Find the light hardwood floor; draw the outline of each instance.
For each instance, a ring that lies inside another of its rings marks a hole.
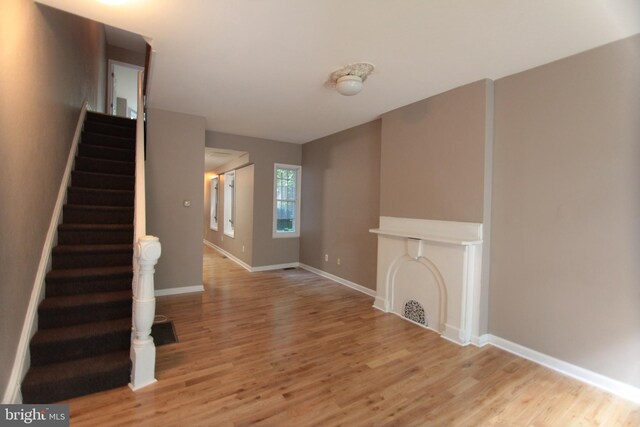
[[[157,312],[174,320],[180,343],[157,348],[157,383],[136,393],[122,388],[70,400],[71,424],[79,426],[131,425],[170,426],[232,426],[257,425],[280,426],[432,426],[530,426],[615,425],[640,426],[640,407],[493,347],[460,347],[397,317],[373,310],[371,298],[303,270],[249,273],[205,246],[204,274],[205,293],[157,298]]]

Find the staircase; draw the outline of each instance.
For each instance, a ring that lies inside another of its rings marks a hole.
[[[58,244],[52,251],[52,270],[47,274],[45,297],[38,309],[38,330],[30,342],[31,367],[24,379],[21,388],[24,403],[50,403],[125,385],[129,382],[131,369],[129,352],[132,328],[132,289],[133,225],[135,174],[135,121],[127,119],[88,112],[85,122],[63,213],[63,223],[58,226]]]

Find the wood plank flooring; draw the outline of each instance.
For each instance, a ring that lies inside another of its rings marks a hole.
[[[259,273],[249,273],[205,246],[204,293],[163,297],[157,299],[157,314],[164,314],[174,321],[180,343],[157,348],[157,383],[135,393],[126,387],[70,400],[71,424],[75,426],[393,426],[570,426],[577,425],[640,426],[640,407],[493,347],[460,347],[397,317],[372,309],[372,298],[300,269]]]

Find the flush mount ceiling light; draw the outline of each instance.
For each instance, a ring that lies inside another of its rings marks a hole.
[[[374,64],[361,62],[347,65],[331,73],[329,79],[324,86],[334,88],[341,94],[347,96],[355,95],[361,91],[363,83],[366,79],[374,70]]]

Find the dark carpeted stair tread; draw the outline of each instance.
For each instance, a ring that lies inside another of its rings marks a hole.
[[[132,289],[117,291],[88,293],[60,296],[47,296],[38,307],[38,318],[39,330],[48,329],[106,320],[121,318],[131,315],[132,305]]]
[[[53,254],[74,253],[84,253],[91,252],[97,254],[115,252],[129,252],[133,250],[133,244],[91,244],[93,245],[85,244],[70,244],[68,245],[58,245],[52,249]]]
[[[136,134],[136,128],[128,126],[121,126],[120,123],[112,123],[93,121],[87,121],[84,126],[84,130],[91,133],[104,134],[106,135],[123,137],[134,138]]]
[[[117,276],[129,276],[132,274],[133,270],[131,265],[127,266],[102,267],[98,268],[84,268],[64,269],[52,270],[47,273],[46,278],[47,283],[52,282],[70,280],[77,280],[81,279],[86,280],[91,280]]]
[[[119,319],[93,322],[58,328],[39,330],[31,340],[30,345],[31,366],[38,366],[85,358],[114,351],[128,350],[130,346],[132,322],[130,316]]]
[[[135,138],[122,137],[99,134],[83,131],[81,138],[81,144],[86,144],[107,147],[116,148],[131,151],[135,150]]]
[[[84,337],[84,336],[106,334],[116,331],[124,331],[130,333],[132,326],[132,322],[131,318],[123,318],[119,319],[88,323],[65,327],[42,330],[37,331],[31,341],[31,345],[42,345],[54,342],[66,340],[73,340]]]
[[[116,116],[103,113],[95,112],[87,112],[86,120],[89,122],[95,122],[110,123],[115,124],[120,126],[131,127],[136,128],[137,120],[124,117]]]
[[[124,230],[128,230],[133,231],[133,224],[61,224],[57,227],[59,231],[63,230],[65,231],[69,230],[82,231],[86,232],[89,231],[95,231],[110,232]]]
[[[78,151],[79,155],[89,157],[118,160],[131,161],[135,160],[135,150],[107,147],[99,145],[93,145],[89,143],[80,143]]]
[[[69,187],[68,192],[67,203],[74,205],[93,205],[116,206],[125,206],[132,207],[134,203],[135,192],[131,190],[103,189],[98,188]]]
[[[91,306],[100,305],[125,301],[131,301],[132,295],[132,290],[127,290],[125,291],[111,292],[87,294],[64,296],[49,297],[43,300],[39,307],[40,311],[67,308],[71,308],[85,306]]]
[[[51,270],[46,277],[46,297],[84,294],[123,291],[127,291],[131,292],[133,276],[132,266],[130,264],[126,266],[118,266],[94,268],[75,268],[55,270]]]
[[[133,242],[133,224],[60,224],[58,227],[58,245],[81,244],[124,244]]]
[[[68,224],[129,224],[133,222],[134,207],[116,206],[84,205],[72,205],[68,204],[63,207],[63,223]]]
[[[24,403],[51,403],[95,392],[126,385],[129,381],[130,365],[129,351],[118,351],[83,359],[47,365],[31,367],[23,381],[21,389]]]
[[[124,190],[133,191],[135,188],[135,177],[131,175],[97,173],[81,171],[72,171],[71,184],[74,187]]]
[[[90,267],[112,266],[123,265],[131,265],[133,254],[133,243],[118,243],[116,244],[64,244],[55,246],[52,251],[52,269],[60,269]]]
[[[133,176],[135,173],[135,162],[118,160],[105,159],[82,156],[77,156],[75,162],[75,171],[94,173],[115,174],[129,176]]]

